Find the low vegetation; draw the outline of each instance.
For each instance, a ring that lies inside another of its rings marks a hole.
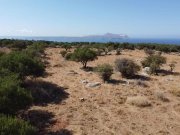
[[[5,135],[35,135],[37,130],[27,122],[19,118],[19,113],[26,110],[34,104],[39,104],[43,105],[46,103],[54,103],[62,98],[67,98],[68,94],[64,91],[64,87],[62,88],[48,82],[39,81],[33,78],[42,77],[44,76],[46,66],[43,60],[46,60],[48,53],[45,53],[45,47],[52,47],[61,48],[60,55],[58,51],[58,56],[61,55],[65,60],[69,60],[82,63],[82,69],[95,69],[94,71],[97,72],[101,79],[105,82],[111,82],[112,84],[107,84],[102,87],[107,86],[109,89],[113,87],[113,84],[118,84],[114,93],[112,91],[112,96],[120,97],[118,104],[119,103],[127,103],[139,107],[149,107],[153,102],[147,99],[155,98],[164,102],[170,101],[163,92],[155,92],[153,96],[152,92],[148,89],[152,82],[147,82],[151,76],[146,77],[146,75],[140,73],[140,66],[130,59],[124,58],[128,50],[133,50],[138,49],[144,51],[147,56],[141,63],[144,68],[150,69],[150,74],[158,74],[162,67],[166,62],[165,53],[169,53],[173,52],[178,53],[180,52],[180,46],[170,45],[172,46],[157,44],[143,44],[121,43],[95,43],[81,42],[67,43],[43,41],[10,40],[4,39],[0,41],[0,47],[10,48],[8,52],[0,52],[0,124],[0,134]],[[98,56],[105,58],[113,58],[104,55],[120,55],[121,53],[123,58],[116,59],[115,63],[115,67],[110,64],[103,64],[100,58],[100,65],[91,64],[96,68],[92,67],[88,68],[88,62],[96,60]],[[78,79],[88,79],[82,83],[86,85],[96,83],[100,84],[100,82],[96,82],[95,77],[93,72],[88,73],[81,71],[73,71],[72,74],[77,76]],[[176,62],[168,63],[169,68],[167,73],[173,72],[177,63]],[[180,89],[172,89],[170,92],[176,96],[180,97]],[[117,91],[122,83],[122,88],[128,88],[127,92],[131,92],[124,95],[123,91]],[[60,68],[65,67],[56,61],[52,67],[56,67]],[[137,96],[136,91],[147,96],[151,92],[151,98],[142,96]],[[123,78],[121,81],[116,74],[117,72],[121,73]],[[92,75],[94,80],[87,78],[87,74]],[[175,79],[171,79],[164,78],[168,81],[174,81]],[[82,99],[83,103],[87,101],[83,96]],[[158,76],[153,76],[152,83],[156,78]],[[76,80],[72,78],[72,82],[75,82]],[[134,97],[127,97],[128,94]],[[101,97],[104,101],[107,98]],[[56,93],[58,89],[61,93]],[[116,70],[118,72],[113,71],[114,67]],[[67,72],[72,69],[68,68]],[[145,89],[148,91],[140,91]],[[134,87],[139,89],[133,89]],[[115,73],[112,77],[113,72]],[[138,58],[137,62],[139,62]],[[131,79],[133,80],[126,80]]]
[[[60,52],[61,56],[64,57],[66,56],[67,52],[68,51],[63,50],[61,51]]]
[[[113,73],[113,67],[111,65],[107,64],[101,64],[103,65],[98,65],[95,70],[97,72],[98,72],[103,81],[106,82],[107,81],[108,82],[110,80],[111,76]]]
[[[139,107],[146,107],[151,106],[151,104],[149,100],[145,97],[141,96],[137,96],[135,97],[131,97],[127,98],[127,101],[125,101],[129,104]]]
[[[136,73],[140,70],[140,66],[139,66],[133,61],[132,60],[123,58],[124,59],[117,59],[115,62],[116,70],[120,72],[122,76],[123,77],[127,78],[131,78],[135,76]]]
[[[70,59],[75,60],[73,61],[81,62],[83,66],[84,70],[85,69],[87,68],[87,63],[88,61],[92,61],[96,59],[97,57],[97,56],[96,52],[86,47],[82,47],[84,48],[77,48],[72,55]]]
[[[24,121],[13,117],[2,115],[0,115],[0,134],[3,135],[35,135],[36,133],[36,129],[27,122]]]
[[[161,66],[166,63],[166,58],[162,56],[158,55],[151,55],[147,57],[146,56],[145,60],[142,61],[142,66],[145,67],[150,67],[150,73],[152,74],[156,74],[157,76],[159,69],[160,71]]]

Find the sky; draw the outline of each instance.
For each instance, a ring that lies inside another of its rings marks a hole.
[[[116,34],[126,34],[130,37],[151,38],[180,38],[180,0],[0,0],[0,36],[79,36],[92,35],[103,34],[108,32]]]

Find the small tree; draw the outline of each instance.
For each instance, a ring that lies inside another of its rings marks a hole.
[[[27,122],[24,121],[19,119],[8,116],[2,115],[0,115],[0,134],[3,135],[35,135],[36,133],[36,129]]]
[[[140,67],[135,63],[134,62],[134,61],[124,58],[122,59],[117,59],[115,62],[115,66],[117,71],[121,72],[122,76],[126,78],[130,78],[134,76],[140,69]]]
[[[78,62],[81,62],[83,66],[83,68],[87,68],[87,63],[88,61],[92,61],[96,59],[97,57],[97,56],[96,52],[88,48],[84,47],[85,48],[79,48],[75,50],[72,56],[72,59]]]
[[[158,71],[162,65],[166,63],[166,58],[162,56],[158,55],[150,55],[152,56],[147,56],[149,57],[145,58],[145,60],[141,62],[143,67],[150,67],[150,72],[151,74],[155,73],[157,76]]]
[[[113,73],[113,67],[111,65],[107,64],[101,64],[103,65],[98,65],[95,70],[96,71],[98,72],[100,76],[103,80],[105,83],[105,81],[109,81],[111,76]]]

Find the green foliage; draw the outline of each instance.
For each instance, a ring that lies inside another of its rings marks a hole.
[[[113,73],[113,67],[111,65],[107,64],[101,64],[103,65],[98,65],[95,70],[95,71],[99,73],[100,77],[102,78],[104,82],[107,81],[109,81],[111,76]]]
[[[21,83],[17,74],[9,72],[10,71],[5,70],[1,70],[0,73],[1,77],[0,78],[0,113],[10,114],[14,114],[18,111],[25,108],[31,104],[32,102],[32,98],[30,92],[29,92],[23,88],[20,87]]]
[[[73,53],[68,53],[65,55],[65,59],[68,60],[73,60]]]
[[[162,65],[166,63],[166,58],[162,56],[158,55],[153,55],[146,57],[145,60],[144,60],[141,62],[143,67],[150,67],[150,71],[152,75],[154,73],[157,74],[158,72],[158,71]]]
[[[21,78],[23,78],[27,76],[35,76],[33,77],[41,76],[44,72],[44,65],[36,58],[32,58],[28,55],[22,52],[11,52],[11,53],[4,55],[0,57],[0,67],[6,69],[7,69],[12,72],[19,74]]]
[[[0,135],[35,135],[36,133],[36,129],[33,127],[28,123],[22,120],[8,116],[2,115],[0,115]]]
[[[60,54],[63,56],[61,57],[65,57],[67,53],[67,51],[63,50],[61,52],[60,50]]]
[[[0,51],[0,57],[4,55],[5,53]]]
[[[134,76],[140,69],[140,68],[134,61],[124,58],[122,59],[117,59],[115,62],[116,70],[120,72],[121,72],[122,76],[128,78],[130,78]]]
[[[33,45],[28,46],[25,52],[30,56],[33,57],[40,57],[41,54],[44,54],[45,46],[46,48],[47,44],[40,42],[36,42],[32,44]]]
[[[61,46],[63,47],[61,48],[64,48],[67,52],[70,48],[71,50],[71,45],[69,44],[65,44]]]
[[[97,55],[95,51],[90,49],[86,47],[82,47],[84,48],[77,48],[74,52],[72,56],[72,59],[78,62],[81,62],[83,64],[83,68],[86,68],[87,67],[87,63],[88,61],[92,61],[96,59],[97,57]]]

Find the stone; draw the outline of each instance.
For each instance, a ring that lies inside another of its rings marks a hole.
[[[81,80],[82,85],[83,84],[86,84],[90,82],[87,80]]]
[[[102,84],[100,82],[96,82],[94,83],[89,83],[85,86],[89,88],[94,88],[100,86]]]
[[[67,71],[67,75],[73,75],[78,74],[78,73],[72,70],[68,72]]]

